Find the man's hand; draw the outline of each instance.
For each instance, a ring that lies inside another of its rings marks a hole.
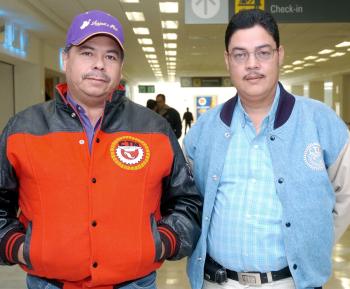
[[[18,257],[19,263],[24,264],[22,265],[26,265],[26,263],[24,259],[24,243],[22,243],[19,248],[18,253]]]

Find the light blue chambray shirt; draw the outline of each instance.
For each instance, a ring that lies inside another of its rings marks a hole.
[[[282,207],[276,192],[274,177],[270,154],[267,145],[268,132],[272,130],[278,103],[280,90],[277,86],[275,98],[269,113],[263,120],[259,134],[257,135],[253,124],[244,110],[239,99],[234,111],[231,126],[232,135],[215,201],[208,237],[208,254],[226,268],[240,272],[247,271],[253,271],[266,272],[279,270],[287,266],[287,262],[282,235],[281,221],[282,217]]]

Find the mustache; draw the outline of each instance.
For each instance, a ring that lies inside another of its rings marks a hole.
[[[249,73],[243,77],[244,80],[252,78],[255,78],[264,77],[264,75],[260,73],[256,72],[251,72]]]
[[[90,78],[95,78],[100,79],[106,82],[110,82],[110,80],[111,80],[109,76],[102,72],[92,71],[87,73],[86,73],[82,75],[82,79],[84,80]]]

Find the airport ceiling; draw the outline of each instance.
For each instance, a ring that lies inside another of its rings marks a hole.
[[[74,16],[85,11],[95,9],[104,10],[117,17],[121,22],[124,28],[125,38],[126,59],[124,67],[124,76],[131,82],[151,82],[156,81],[157,65],[152,69],[138,38],[151,38],[157,59],[162,76],[165,81],[169,79],[168,71],[175,71],[175,77],[212,76],[228,76],[223,57],[224,47],[224,36],[226,25],[222,24],[185,24],[184,13],[184,2],[189,0],[178,0],[179,6],[178,13],[166,14],[160,13],[159,2],[172,2],[176,0],[141,0],[137,3],[125,3],[120,0],[0,0],[0,15],[25,28],[49,44],[63,46],[65,39],[65,34]],[[350,47],[336,48],[336,44],[346,41],[350,41],[350,23],[326,23],[286,24],[280,24],[281,44],[285,47],[286,53],[284,65],[291,65],[291,69],[287,67],[282,69],[282,78],[292,83],[297,83],[303,79],[330,80],[333,75],[341,73],[350,73]],[[164,45],[163,33],[174,32],[178,33],[177,40],[168,41],[177,45],[176,52],[176,64],[167,64]],[[125,12],[135,12],[143,12],[145,20],[144,22],[135,22],[128,20]],[[170,20],[178,21],[178,28],[174,30],[162,28],[161,21]],[[345,52],[345,55],[338,57],[332,57],[328,54],[322,56],[317,53],[325,49],[331,49],[335,52]],[[148,27],[150,35],[142,36],[136,35],[132,29],[136,27]],[[326,62],[315,62],[315,60],[304,60],[304,58],[311,55],[327,58]],[[298,60],[306,61],[301,64],[291,64]],[[294,69],[299,66],[303,69]],[[303,66],[310,64],[315,66]],[[290,69],[294,72],[286,72]]]

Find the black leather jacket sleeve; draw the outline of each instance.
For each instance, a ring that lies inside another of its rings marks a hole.
[[[18,182],[14,171],[7,157],[7,142],[11,125],[11,120],[4,130],[0,138],[0,265],[10,265],[18,262],[17,257],[18,249],[20,245],[24,240],[24,228],[17,218],[18,204]]]
[[[163,180],[163,192],[161,202],[161,208],[162,218],[158,225],[165,227],[176,237],[176,243],[172,251],[166,237],[160,229],[162,239],[165,246],[165,258],[172,260],[176,260],[191,255],[199,238],[201,230],[201,217],[203,200],[196,187],[194,181],[190,168],[184,157],[183,153],[173,132],[170,132],[170,138],[174,153],[174,159],[171,174]]]

